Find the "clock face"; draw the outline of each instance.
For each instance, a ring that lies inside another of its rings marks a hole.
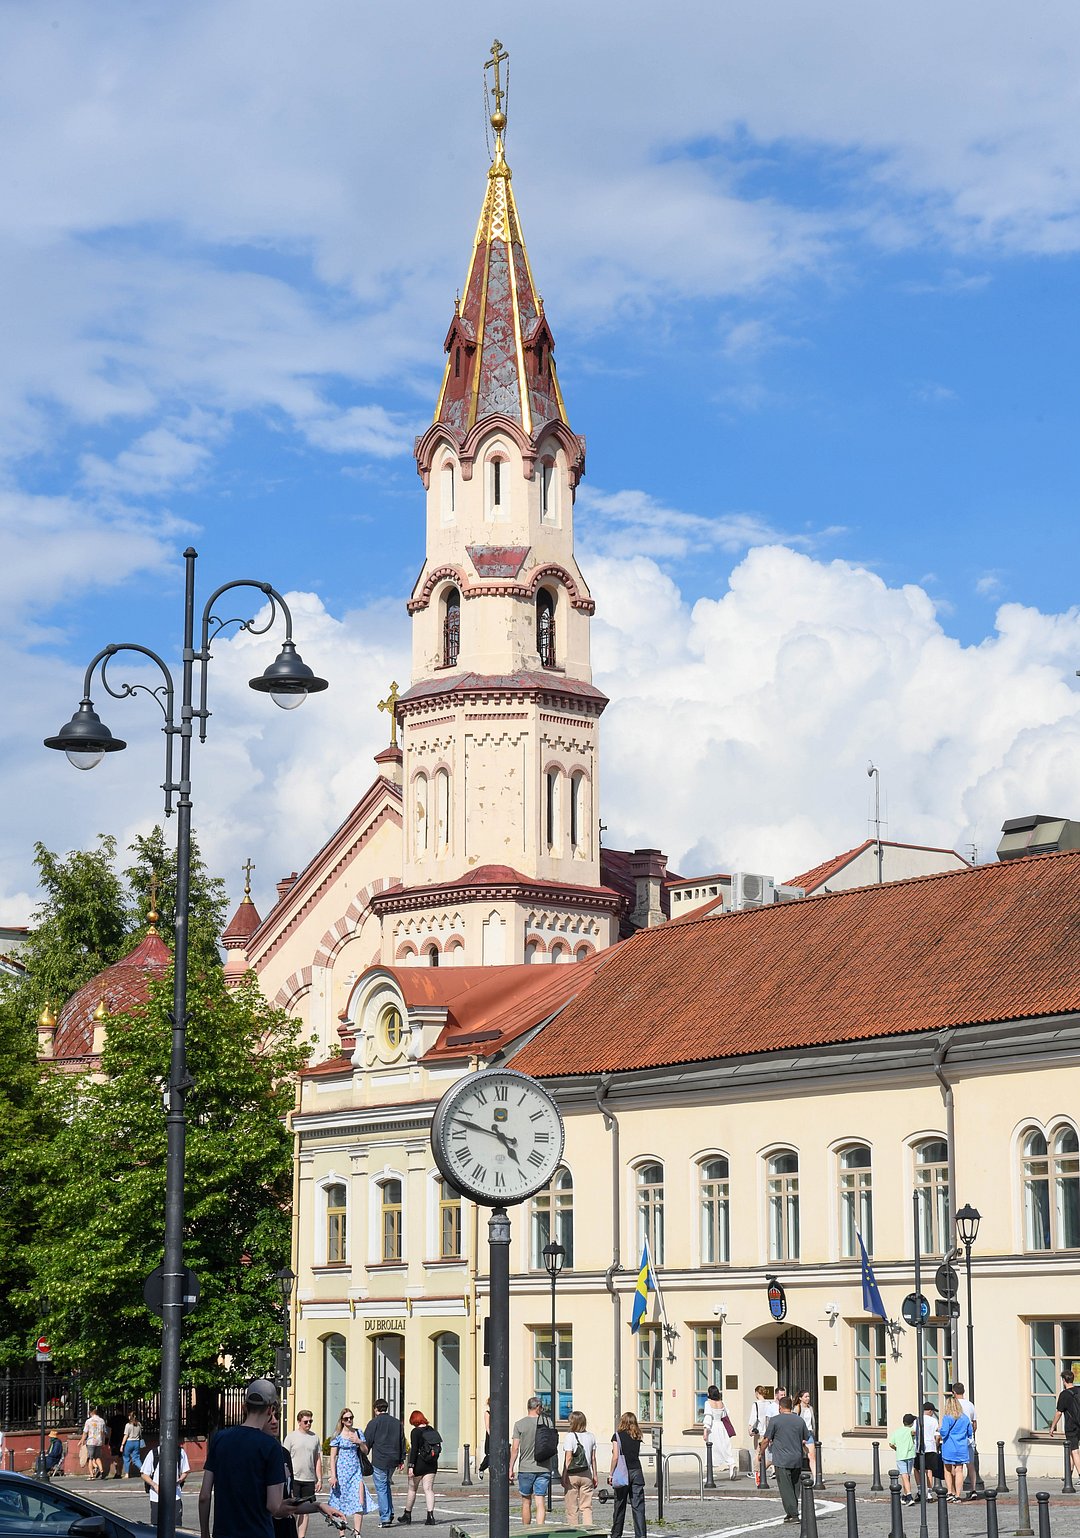
[[[508,1069],[490,1069],[472,1074],[447,1090],[437,1107],[432,1126],[431,1143],[437,1165],[446,1179],[466,1196],[484,1205],[512,1204],[521,1201],[548,1185],[563,1156],[564,1130],[559,1110],[548,1092],[527,1076]]]

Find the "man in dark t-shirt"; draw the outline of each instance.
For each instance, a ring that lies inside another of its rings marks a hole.
[[[801,1415],[792,1414],[792,1400],[785,1395],[778,1400],[780,1414],[768,1420],[762,1446],[771,1448],[775,1478],[785,1511],[785,1523],[799,1520],[798,1494],[807,1429]]]
[[[1060,1419],[1064,1421],[1063,1429],[1066,1443],[1074,1471],[1080,1475],[1080,1392],[1074,1387],[1074,1373],[1067,1368],[1061,1372],[1062,1388],[1056,1403],[1056,1411],[1049,1429],[1051,1434],[1055,1433]]]
[[[245,1393],[246,1418],[242,1425],[225,1429],[215,1434],[209,1445],[199,1497],[200,1538],[211,1538],[211,1505],[213,1505],[213,1538],[274,1538],[274,1518],[287,1518],[321,1509],[315,1501],[299,1501],[285,1497],[285,1465],[281,1446],[269,1432],[276,1423],[278,1404],[276,1385],[266,1379],[258,1379],[249,1385]]]

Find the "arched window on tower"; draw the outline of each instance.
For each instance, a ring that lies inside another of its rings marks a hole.
[[[450,781],[449,772],[443,767],[436,771],[434,778],[434,845],[436,854],[443,854],[447,851],[449,843],[450,813]]]
[[[455,471],[453,461],[448,459],[442,466],[440,474],[441,502],[441,518],[443,523],[450,523],[454,521],[456,512],[456,486]]]
[[[547,589],[541,588],[536,596],[536,643],[541,665],[546,668],[556,667],[555,599]]]
[[[540,473],[541,517],[543,522],[552,523],[557,522],[557,496],[558,486],[555,460],[548,458],[541,462]]]
[[[486,460],[485,469],[486,511],[489,520],[501,520],[509,517],[510,507],[509,459],[503,445],[496,445]]]
[[[570,789],[570,839],[572,850],[575,854],[583,853],[585,820],[584,814],[585,776],[583,772],[576,772],[571,776]]]
[[[429,840],[429,815],[428,798],[429,784],[427,775],[422,773],[416,777],[414,785],[415,827],[415,852],[419,856],[427,852]]]
[[[460,591],[455,587],[448,587],[444,593],[442,602],[443,610],[443,667],[455,667],[458,662],[460,646]]]

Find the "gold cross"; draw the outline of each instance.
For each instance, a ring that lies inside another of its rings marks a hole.
[[[389,713],[391,722],[391,737],[390,746],[395,749],[398,745],[397,734],[396,705],[399,695],[398,682],[392,681],[387,699],[378,703],[378,708]]]
[[[250,898],[251,886],[250,880],[251,874],[255,867],[249,858],[241,868],[245,873],[245,883],[244,896]]]
[[[493,92],[496,113],[502,113],[502,104],[505,92],[501,84],[500,65],[508,59],[508,53],[503,49],[500,41],[495,39],[492,46],[491,57],[485,64],[485,72],[489,69],[493,70],[494,81]]]

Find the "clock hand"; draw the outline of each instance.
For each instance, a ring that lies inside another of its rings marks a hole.
[[[466,1118],[458,1117],[454,1119],[474,1129],[496,1138],[507,1150],[511,1158],[516,1162],[520,1163],[514,1145],[518,1142],[516,1138],[510,1138],[494,1126],[489,1128],[478,1122],[474,1122]]]

